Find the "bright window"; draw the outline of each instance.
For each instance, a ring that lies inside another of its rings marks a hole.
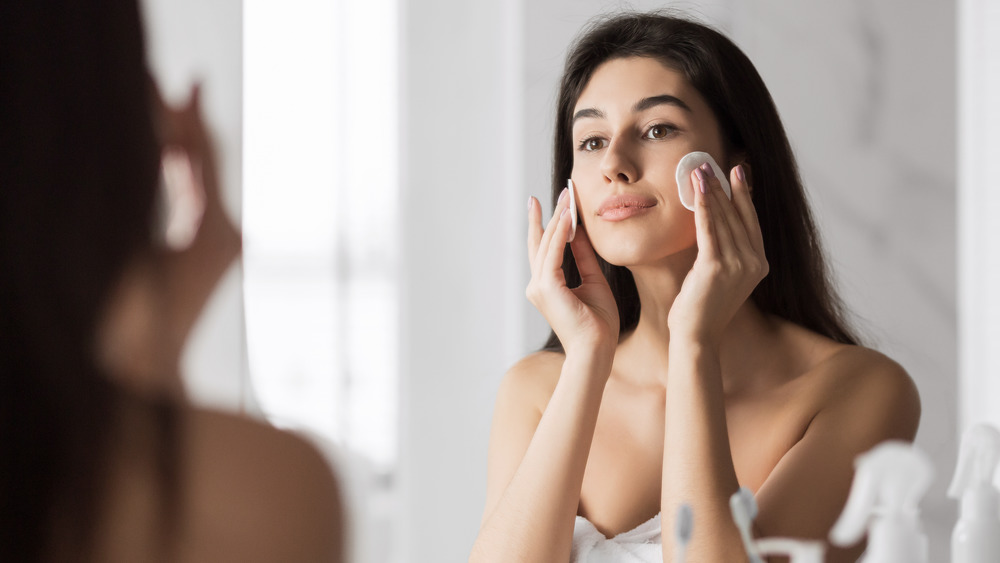
[[[398,196],[397,165],[398,113],[396,5],[394,0],[285,1],[247,0],[244,5],[244,263],[249,370],[254,393],[265,416],[277,426],[305,429],[362,458],[376,473],[390,478],[397,458],[398,384]]]

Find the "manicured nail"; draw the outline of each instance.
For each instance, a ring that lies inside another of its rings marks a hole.
[[[568,188],[564,188],[561,192],[558,199],[557,204],[561,204],[567,195],[568,193]]]
[[[710,165],[706,162],[701,165],[700,169],[703,170],[704,174],[708,177],[710,178],[715,177],[714,171]]]
[[[527,206],[529,211],[532,209],[533,205],[534,198],[530,196],[527,203]]]
[[[706,179],[703,176],[699,178],[699,185],[700,189],[703,194],[707,194],[708,187]]]
[[[745,177],[745,173],[742,165],[737,165],[736,170],[736,175],[738,179],[742,182],[746,181]]]
[[[564,217],[568,211],[568,208],[564,208],[560,214],[560,218]]]
[[[705,175],[702,169],[699,167],[694,170],[696,176],[700,183],[705,181],[706,176]]]

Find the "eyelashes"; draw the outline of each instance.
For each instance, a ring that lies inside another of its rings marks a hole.
[[[675,126],[668,124],[654,124],[647,129],[643,137],[647,139],[663,139],[673,135],[678,130]]]
[[[578,144],[578,150],[586,152],[592,152],[605,147],[607,143],[606,139],[596,136],[592,136],[584,139]]]
[[[656,123],[648,127],[642,134],[642,139],[655,141],[667,139],[676,134],[680,130],[675,126],[668,123]],[[592,152],[600,150],[608,146],[608,140],[600,135],[593,135],[584,138],[577,144],[577,150],[584,152]]]

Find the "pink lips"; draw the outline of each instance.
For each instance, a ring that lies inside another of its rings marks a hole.
[[[624,194],[620,195],[613,195],[604,200],[598,208],[596,214],[604,220],[609,221],[620,221],[645,213],[652,207],[656,205],[655,199],[643,196],[632,194]]]

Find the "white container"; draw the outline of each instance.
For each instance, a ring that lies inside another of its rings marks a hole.
[[[918,503],[926,492],[933,478],[933,466],[927,455],[911,444],[898,441],[886,441],[858,457],[855,462],[856,472],[850,495],[843,512],[830,533],[830,542],[845,548],[859,542],[867,528],[868,548],[860,561],[866,563],[928,563],[928,542],[919,519]]]
[[[823,563],[825,552],[825,547],[822,541],[817,541],[788,538],[764,538],[756,541],[756,546],[761,556],[783,556],[788,557],[789,563]]]
[[[960,499],[960,516],[952,534],[952,563],[1000,563],[1000,495],[992,481],[1000,456],[1000,432],[987,424],[980,424],[969,429],[964,435],[957,468],[948,492],[950,498]]]

